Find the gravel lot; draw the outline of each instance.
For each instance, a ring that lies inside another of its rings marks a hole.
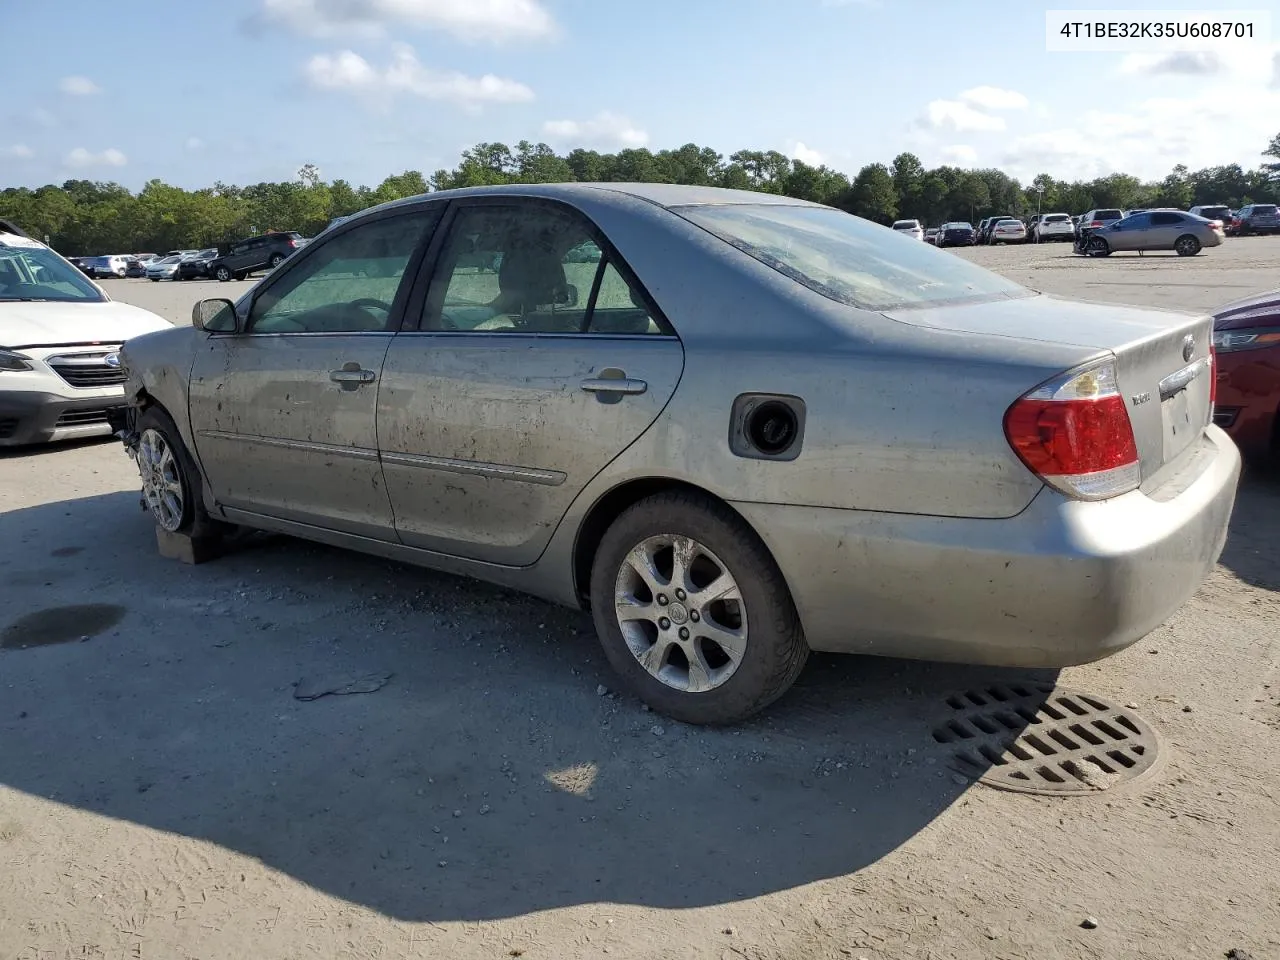
[[[931,731],[950,714],[946,695],[1006,678],[1000,671],[872,659],[815,657],[790,696],[741,729],[704,731],[657,719],[633,700],[607,691],[613,681],[585,616],[482,585],[280,538],[196,568],[158,558],[150,521],[138,508],[136,470],[114,442],[0,454],[0,647],[21,628],[48,645],[0,651],[0,960],[83,958],[635,958],[1213,958],[1239,948],[1258,960],[1280,956],[1280,836],[1276,829],[1280,725],[1280,479],[1255,470],[1245,479],[1224,561],[1193,602],[1141,643],[1105,662],[1061,672],[1059,683],[1129,704],[1159,732],[1161,763],[1147,778],[1081,799],[1007,794],[954,778]],[[1041,290],[1084,298],[1199,310],[1278,284],[1280,239],[1238,239],[1189,261],[1162,255],[1083,261],[1063,246],[980,248],[960,253]],[[199,296],[235,296],[246,284],[113,282],[111,295],[184,321]],[[350,680],[391,674],[376,693],[299,701],[293,684]]]

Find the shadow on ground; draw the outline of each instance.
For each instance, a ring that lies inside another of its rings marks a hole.
[[[1267,590],[1280,591],[1280,464],[1247,464],[1238,492],[1229,536],[1220,562],[1245,582]]]
[[[222,845],[330,894],[405,920],[479,920],[601,900],[673,908],[729,902],[857,871],[903,844],[961,797],[968,784],[954,777],[930,731],[946,714],[945,695],[992,681],[1055,676],[861,658],[815,657],[792,693],[761,718],[733,730],[694,729],[660,719],[629,697],[598,691],[614,683],[584,615],[489,587],[281,538],[195,569],[157,558],[150,524],[133,493],[120,493],[0,514],[0,586],[9,598],[0,628],[32,615],[66,624],[66,607],[87,604],[119,610],[66,642],[0,651],[0,784],[82,810]],[[395,676],[378,692],[301,702],[292,696],[298,680],[351,679],[382,670]]]

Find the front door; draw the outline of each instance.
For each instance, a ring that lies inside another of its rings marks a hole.
[[[223,506],[374,538],[395,540],[394,525],[377,452],[376,411],[384,360],[404,309],[401,288],[408,266],[430,227],[430,215],[418,211],[364,222],[318,243],[287,270],[266,281],[251,302],[243,333],[211,334],[198,348],[191,379],[190,402],[193,437],[213,494]]]
[[[560,204],[507,200],[499,204],[458,204],[440,250],[417,332],[404,332],[394,339],[387,355],[379,397],[378,426],[383,468],[400,538],[407,545],[506,565],[528,565],[538,558],[575,497],[591,479],[651,425],[672,395],[683,370],[683,347],[627,267],[583,217]]]

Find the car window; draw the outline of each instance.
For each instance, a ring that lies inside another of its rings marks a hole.
[[[1174,225],[1182,223],[1184,218],[1178,214],[1167,212],[1157,212],[1150,215],[1152,225]]]
[[[37,242],[13,236],[0,246],[0,301],[101,302],[104,298],[101,292],[87,280],[80,271]]]
[[[308,254],[267,288],[253,301],[248,326],[250,333],[330,333],[390,330],[392,307],[409,261],[425,231],[440,214],[417,213],[371,222],[308,250]]]
[[[1127,216],[1116,222],[1114,226],[1127,229],[1144,228],[1151,225],[1151,214],[1140,213]]]
[[[669,208],[774,270],[828,298],[863,309],[880,310],[953,301],[975,301],[1031,295],[1024,287],[960,258],[902,235],[884,233],[882,227],[833,208],[775,204],[709,204]]]
[[[594,300],[590,308],[587,332],[599,334],[661,334],[663,330],[651,315],[638,291],[634,289],[614,264],[606,259],[600,265],[599,281]]]
[[[1277,213],[1277,206],[1272,204],[1259,204],[1254,207],[1252,211],[1255,214],[1265,215],[1269,216]]]
[[[438,260],[430,297],[425,306],[421,329],[495,333],[574,333],[583,330],[589,298],[601,264],[586,221],[565,209],[546,204],[516,203],[508,205],[463,207],[454,219]]]

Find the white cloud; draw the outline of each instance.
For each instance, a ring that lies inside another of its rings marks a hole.
[[[1153,76],[1179,75],[1184,76],[1210,76],[1228,73],[1228,64],[1220,55],[1211,51],[1176,51],[1168,54],[1155,54],[1133,53],[1125,56],[1120,62],[1119,73],[1128,76],[1140,75]]]
[[[940,152],[944,159],[950,164],[960,166],[971,166],[977,163],[978,153],[974,147],[964,144],[957,144],[943,147]]]
[[[99,153],[94,153],[83,147],[77,147],[68,153],[64,162],[71,167],[81,168],[105,166],[121,167],[127,164],[127,156],[116,148],[108,148]]]
[[[500,42],[512,39],[544,37],[554,33],[554,20],[539,0],[262,0],[260,12],[255,19],[260,24],[281,26],[298,33],[318,37],[382,36],[404,27],[438,29],[464,39]]]
[[[543,124],[544,135],[555,142],[579,146],[640,148],[649,142],[649,133],[637,127],[625,117],[603,110],[593,118],[585,121],[563,120],[550,120]]]
[[[825,161],[824,155],[808,146],[802,142],[797,141],[790,153],[793,159],[810,166],[821,166]]]
[[[194,151],[202,149],[205,146],[204,141],[197,137],[192,136],[187,139],[185,145],[188,150]]]
[[[83,76],[74,75],[65,77],[59,82],[59,88],[63,93],[74,96],[89,96],[101,93],[101,88],[92,80]]]
[[[940,99],[929,102],[923,121],[925,125],[934,129],[950,129],[957,132],[980,131],[1003,131],[1006,127],[1006,121],[1001,117],[982,112],[959,100],[946,100]]]
[[[389,98],[399,94],[406,94],[473,107],[483,103],[505,103],[526,102],[534,99],[534,92],[524,84],[490,74],[476,77],[453,71],[432,69],[421,64],[410,47],[399,43],[394,47],[392,61],[384,68],[377,68],[350,49],[332,55],[320,54],[311,58],[304,70],[307,81],[316,90],[347,92],[368,97],[372,103],[384,106]]]
[[[34,151],[25,144],[19,143],[0,149],[0,156],[16,159],[31,159],[34,155]]]
[[[1018,110],[1027,108],[1029,104],[1028,97],[1016,91],[990,86],[979,86],[962,92],[959,96],[960,100],[974,107],[989,111],[1002,110]]]

